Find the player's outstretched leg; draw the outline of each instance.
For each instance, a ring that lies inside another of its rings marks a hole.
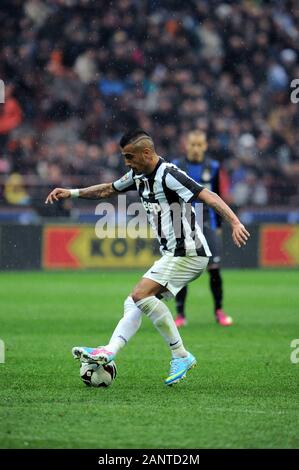
[[[165,341],[171,351],[172,357],[170,371],[168,376],[165,381],[165,385],[171,385],[176,383],[185,377],[187,372],[196,365],[196,360],[194,356],[184,348],[182,340],[170,311],[167,306],[156,297],[154,296],[149,296],[139,300],[135,299],[136,304],[140,309],[152,322]]]
[[[219,267],[214,269],[209,269],[210,281],[210,287],[213,297],[214,301],[215,315],[216,320],[220,326],[232,326],[233,322],[232,318],[226,314],[222,308],[223,292],[222,283],[222,279]]]
[[[112,361],[115,357],[119,350],[123,348],[140,327],[142,319],[142,313],[136,305],[131,297],[128,297],[124,303],[124,315],[115,329],[109,342],[106,346],[101,346],[94,348],[79,346],[72,349],[73,358],[79,359],[83,362],[102,364],[106,364]]]
[[[179,328],[187,325],[187,322],[185,312],[185,304],[186,300],[187,292],[188,291],[187,286],[184,286],[178,293],[175,298],[177,315],[175,321],[176,326]]]

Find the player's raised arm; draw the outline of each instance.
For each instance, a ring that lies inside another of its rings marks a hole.
[[[240,221],[236,215],[224,201],[215,193],[205,188],[198,193],[198,199],[199,199],[211,207],[231,225],[232,231],[232,237],[235,244],[239,247],[245,245],[250,235],[244,226]]]
[[[55,188],[47,197],[45,202],[46,204],[55,202],[62,199],[73,198],[94,199],[98,199],[107,198],[112,196],[116,194],[132,190],[136,190],[136,185],[134,179],[134,174],[132,170],[131,170],[117,180],[112,183],[105,183],[84,188],[78,189],[73,189]]]
[[[84,188],[78,189],[72,189],[56,188],[52,191],[50,193],[47,197],[45,202],[46,204],[56,202],[62,199],[73,198],[94,199],[98,199],[107,198],[117,193],[117,192],[114,188],[113,183],[104,183],[102,184],[96,185]]]

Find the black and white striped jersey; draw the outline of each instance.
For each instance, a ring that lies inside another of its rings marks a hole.
[[[169,252],[176,256],[211,256],[207,242],[199,225],[196,220],[195,212],[191,202],[196,199],[197,195],[204,187],[197,183],[184,172],[174,165],[166,162],[161,157],[155,169],[150,175],[136,175],[132,169],[118,180],[113,183],[113,188],[119,192],[125,192],[131,190],[137,190],[144,208],[147,214],[148,220],[155,234],[159,241],[161,253]]]

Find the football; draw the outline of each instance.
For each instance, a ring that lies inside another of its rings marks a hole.
[[[105,365],[82,363],[80,367],[80,376],[82,380],[87,386],[92,387],[109,387],[113,382],[117,374],[117,370],[115,362],[111,360],[111,362]]]

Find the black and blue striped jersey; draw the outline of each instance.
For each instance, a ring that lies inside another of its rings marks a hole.
[[[186,158],[176,159],[171,162],[176,165],[190,176],[190,177],[201,185],[214,192],[218,194],[220,193],[219,184],[220,166],[218,161],[212,159],[207,157],[201,162],[191,162]],[[211,208],[205,205],[203,213],[204,219],[204,224],[213,230],[217,229],[221,224],[221,219],[219,215]]]

